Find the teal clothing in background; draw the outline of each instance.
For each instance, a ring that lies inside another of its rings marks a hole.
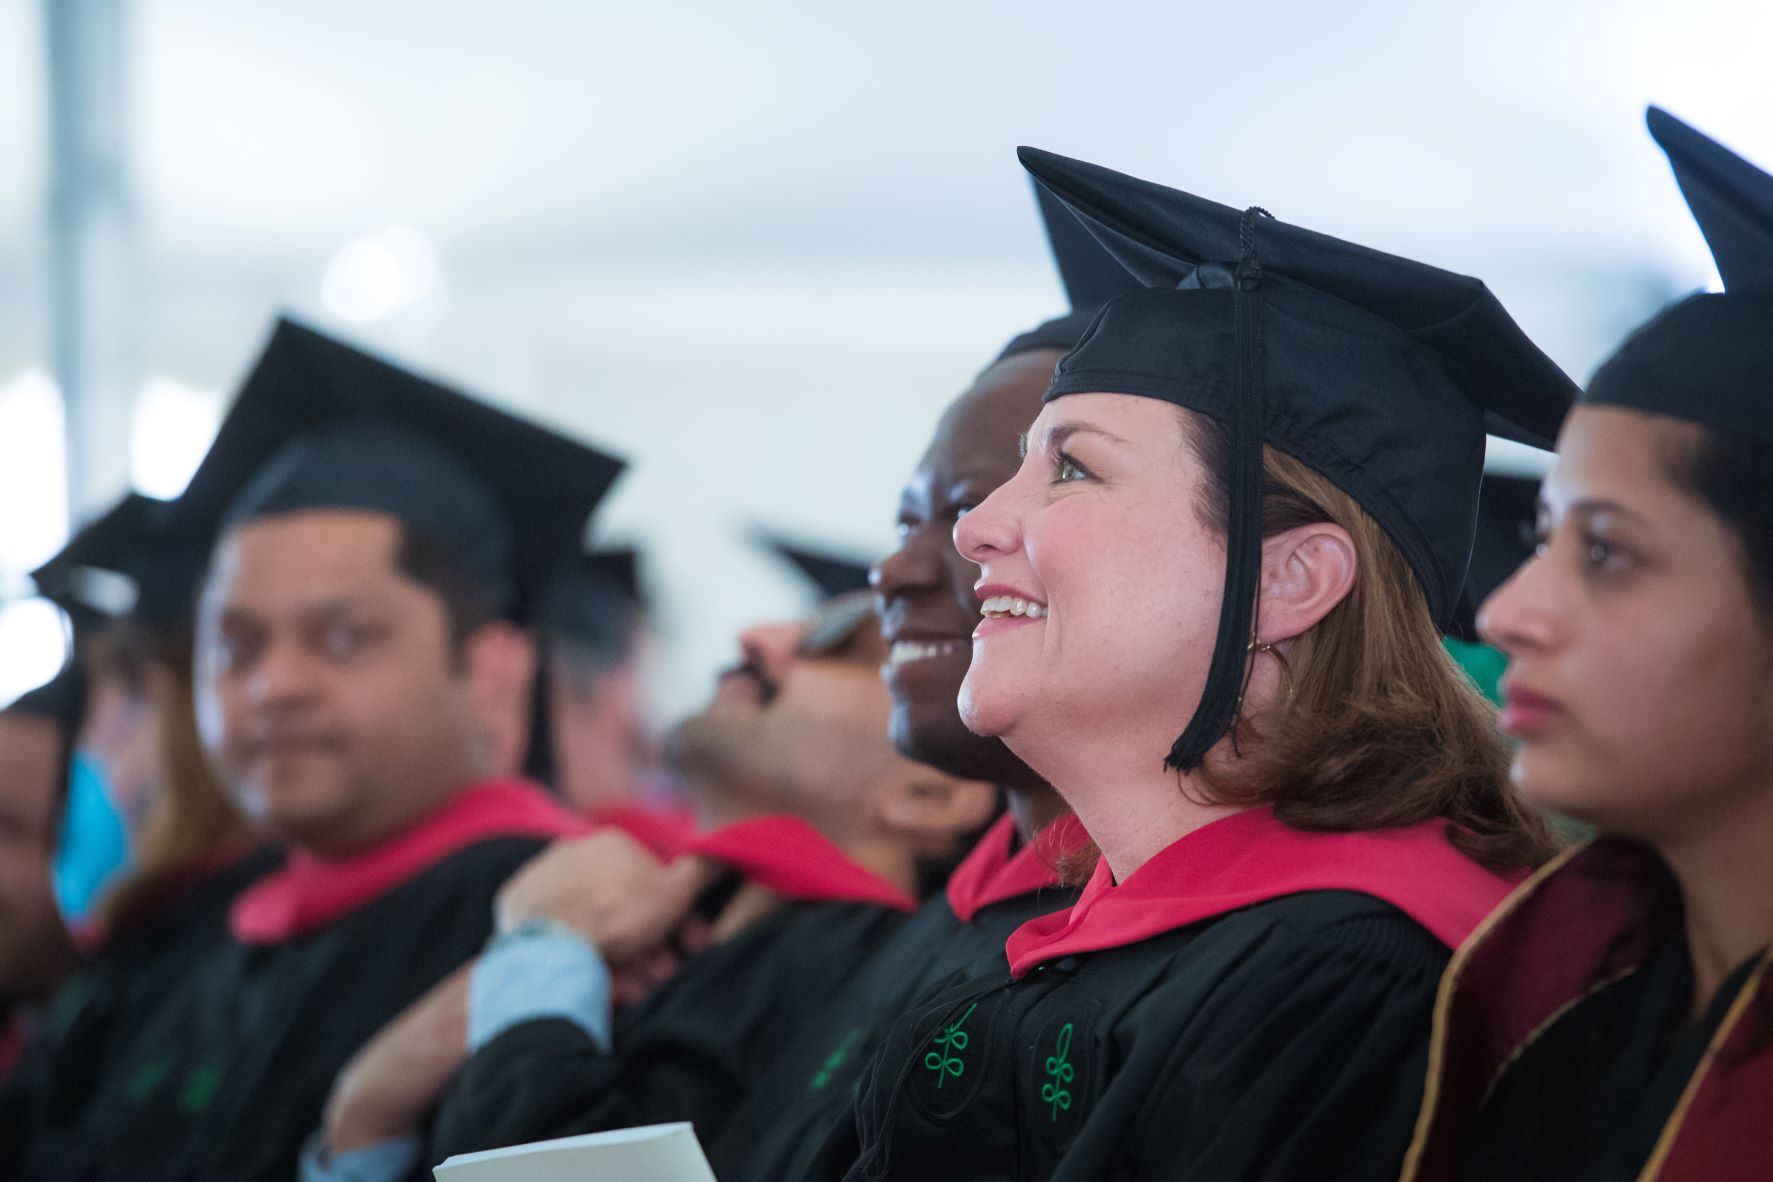
[[[52,871],[53,888],[58,905],[70,928],[88,923],[105,889],[132,866],[133,852],[124,819],[102,765],[85,753],[76,750],[70,762],[68,795]]]
[[[1443,646],[1485,697],[1496,705],[1501,705],[1500,680],[1507,666],[1507,658],[1499,650],[1484,644],[1464,641],[1453,637],[1443,637]]]

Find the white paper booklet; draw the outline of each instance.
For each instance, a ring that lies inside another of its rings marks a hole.
[[[688,1121],[589,1134],[449,1157],[432,1171],[437,1182],[715,1182],[714,1175]]]

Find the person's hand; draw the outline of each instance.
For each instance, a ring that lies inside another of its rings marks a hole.
[[[331,1152],[336,1154],[418,1133],[425,1117],[467,1055],[466,1045],[470,963],[450,975],[381,1030],[350,1059],[336,1079],[324,1113],[325,1141]]]
[[[528,920],[546,919],[573,928],[587,938],[603,956],[619,984],[631,970],[640,970],[643,981],[668,972],[675,962],[669,955],[674,937],[691,918],[696,898],[717,876],[720,870],[698,858],[681,858],[667,866],[620,829],[605,829],[583,838],[558,841],[519,870],[500,891],[495,905],[499,928],[506,931]]]

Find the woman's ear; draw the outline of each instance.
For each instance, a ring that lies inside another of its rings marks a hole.
[[[471,707],[486,742],[487,775],[517,776],[524,766],[530,734],[537,658],[534,642],[526,632],[510,622],[499,620],[481,626],[466,639],[463,656]]]
[[[1288,530],[1264,540],[1259,615],[1260,642],[1272,644],[1298,637],[1322,620],[1350,592],[1359,569],[1353,540],[1345,529],[1332,523],[1317,523]]]

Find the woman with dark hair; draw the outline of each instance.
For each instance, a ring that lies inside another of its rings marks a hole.
[[[1773,986],[1766,972],[1773,931],[1773,502],[1773,179],[1656,108],[1648,119],[1711,246],[1727,291],[1681,301],[1634,334],[1600,370],[1559,437],[1557,461],[1541,492],[1539,554],[1487,602],[1478,621],[1487,638],[1509,655],[1503,726],[1519,740],[1512,778],[1532,800],[1595,825],[1601,835],[1547,867],[1461,950],[1442,985],[1431,1083],[1407,1175],[1410,1179],[1720,1180],[1768,1177],[1773,1154]]]
[[[1394,1176],[1419,1102],[1434,990],[1450,951],[1552,845],[1547,829],[1510,796],[1504,750],[1487,708],[1438,643],[1465,578],[1488,416],[1518,438],[1547,443],[1575,391],[1479,283],[1074,161],[1024,150],[1029,171],[1143,287],[1109,302],[1057,370],[1015,476],[957,522],[958,549],[981,567],[981,615],[959,707],[973,731],[999,737],[1070,804],[1101,855],[1074,908],[1026,923],[1009,940],[1010,975],[956,982],[914,1002],[896,1023],[858,1097],[859,1151],[850,1178],[1310,1179]]]

